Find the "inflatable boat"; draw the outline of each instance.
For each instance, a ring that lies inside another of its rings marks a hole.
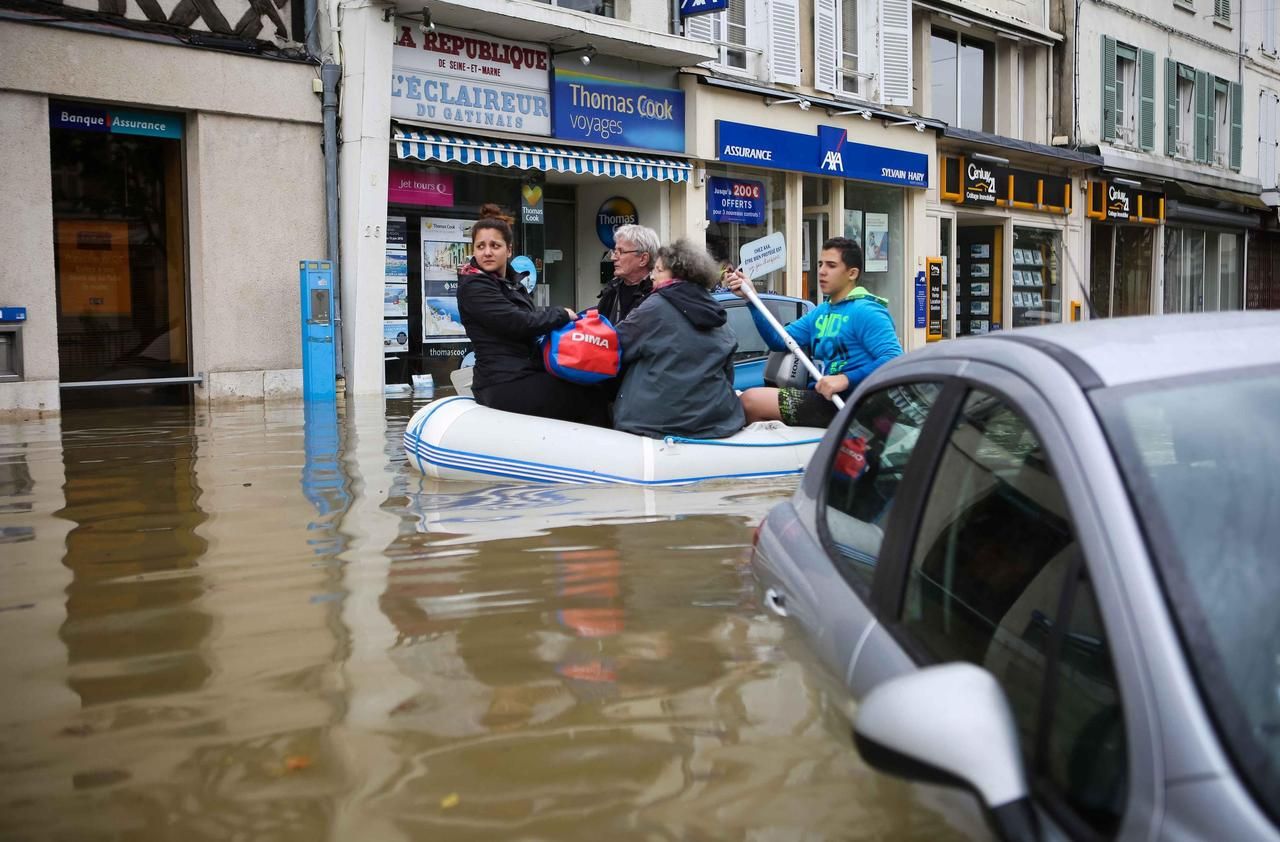
[[[430,478],[467,480],[497,477],[544,483],[592,484],[607,483],[648,486],[679,485],[714,479],[747,479],[801,474],[825,431],[817,428],[789,427],[778,422],[762,422],[750,425],[730,438],[707,440],[671,436],[655,439],[581,424],[510,413],[481,406],[470,397],[456,396],[434,401],[418,410],[408,423],[403,438],[409,464]]]

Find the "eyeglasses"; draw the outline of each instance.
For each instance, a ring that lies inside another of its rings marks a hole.
[[[635,254],[642,253],[642,250],[634,249],[631,250],[614,248],[610,250],[610,255]]]

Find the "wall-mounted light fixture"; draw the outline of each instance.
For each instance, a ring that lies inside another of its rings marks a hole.
[[[1142,182],[1137,180],[1118,176],[1114,176],[1109,179],[1112,183],[1128,186],[1135,188],[1140,188],[1144,185]]]
[[[966,157],[971,160],[975,160],[1000,166],[1009,166],[1009,159],[1004,157],[983,153],[975,152],[969,153]]]
[[[424,35],[435,32],[436,27],[428,7],[423,6],[419,13],[401,12],[398,16],[410,20],[418,20],[418,30]],[[393,6],[383,9],[383,22],[388,22],[397,16],[397,10]]]
[[[883,124],[887,127],[904,126],[913,126],[917,132],[924,133],[926,126],[923,121],[908,119],[890,122],[886,120]]]
[[[861,108],[850,109],[835,111],[828,108],[827,114],[832,117],[855,115],[860,115],[863,119],[868,121],[872,119],[873,115],[869,109]]]
[[[797,104],[802,111],[808,111],[812,105],[809,100],[799,97],[787,97],[774,99],[766,98],[763,103],[767,107],[780,104]]]
[[[584,46],[568,48],[561,50],[553,50],[552,57],[581,52],[580,61],[584,66],[590,65],[592,60],[597,54],[597,50],[595,45],[589,44]]]

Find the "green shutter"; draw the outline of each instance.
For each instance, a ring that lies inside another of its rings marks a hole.
[[[1243,109],[1243,100],[1242,85],[1232,82],[1229,93],[1230,99],[1231,125],[1230,132],[1230,168],[1238,172],[1241,170],[1243,137],[1242,133]]]
[[[1172,59],[1166,58],[1166,154],[1170,156],[1176,156],[1179,120],[1178,99],[1178,75],[1177,62]]]
[[[1103,35],[1102,40],[1102,85],[1103,89],[1102,104],[1102,122],[1101,127],[1102,139],[1106,141],[1114,141],[1116,126],[1115,112],[1117,95],[1116,84],[1116,39]]]
[[[1212,97],[1213,77],[1205,71],[1196,71],[1194,93],[1195,113],[1194,158],[1197,162],[1206,162],[1209,157],[1209,142],[1212,123],[1210,116]]]
[[[1155,120],[1155,55],[1153,51],[1141,50],[1139,54],[1139,72],[1140,80],[1139,87],[1140,101],[1139,114],[1138,143],[1141,150],[1154,150]]]

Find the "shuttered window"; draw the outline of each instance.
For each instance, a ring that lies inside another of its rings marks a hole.
[[[836,93],[839,89],[839,46],[840,20],[838,0],[814,0],[814,71],[815,75],[814,86],[819,90],[830,93]]]
[[[1264,90],[1259,95],[1259,157],[1258,171],[1263,189],[1274,189],[1277,185],[1277,146],[1278,132],[1277,119],[1280,115],[1280,101],[1274,91]]]
[[[1212,108],[1212,75],[1204,71],[1196,71],[1194,87],[1195,114],[1194,158],[1198,162],[1209,162],[1211,156]]]
[[[880,96],[882,104],[908,106],[913,105],[913,88],[911,0],[880,0]]]
[[[1244,99],[1242,86],[1238,83],[1231,82],[1229,86],[1230,106],[1231,110],[1230,125],[1230,143],[1228,165],[1234,171],[1239,172],[1242,165],[1243,137],[1243,113]]]
[[[792,85],[800,85],[800,57],[799,0],[768,0],[768,46],[766,52],[770,82]]]
[[[1214,15],[1217,20],[1227,23],[1231,23],[1231,0],[1214,0]]]
[[[1116,75],[1116,40],[1103,34],[1102,39],[1102,138],[1107,141],[1114,141],[1116,137],[1116,118],[1117,98]]]
[[[720,51],[716,62],[725,67],[743,70],[750,70],[749,57],[754,51],[749,48],[751,42],[749,26],[748,7],[754,0],[730,0],[725,11],[684,18],[684,30],[686,37],[696,40],[715,43]]]
[[[1138,63],[1139,77],[1138,145],[1141,150],[1148,151],[1153,150],[1155,146],[1155,117],[1156,59],[1153,51],[1140,50]]]
[[[1277,25],[1277,6],[1274,0],[1268,0],[1261,5],[1261,31],[1258,35],[1261,50],[1272,55],[1276,55]]]
[[[840,0],[840,39],[839,43],[841,86],[842,92],[857,95],[861,92],[860,65],[860,42],[858,8],[859,0]]]

